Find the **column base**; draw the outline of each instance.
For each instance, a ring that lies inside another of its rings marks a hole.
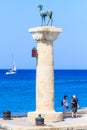
[[[52,111],[48,112],[50,111],[45,112],[41,112],[37,111],[39,112],[36,111],[34,112],[28,112],[28,120],[31,121],[35,122],[35,118],[37,118],[40,113],[41,115],[44,119],[45,122],[53,122],[58,121],[59,122],[63,120],[63,113],[61,112],[56,112],[54,111],[50,112]]]

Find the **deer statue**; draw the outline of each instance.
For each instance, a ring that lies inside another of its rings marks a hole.
[[[42,21],[41,27],[42,26],[48,26],[48,25],[51,20],[51,27],[52,25],[53,20],[52,17],[52,11],[43,11],[43,5],[38,5],[38,7],[40,10],[40,14]],[[45,19],[46,21],[46,17],[48,17],[48,21],[46,25],[46,23]]]

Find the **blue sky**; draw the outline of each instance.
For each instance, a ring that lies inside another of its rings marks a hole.
[[[87,69],[87,17],[87,0],[53,0],[55,1],[49,0],[3,0],[1,1],[0,2],[0,69],[10,68],[12,64],[12,55],[14,55],[14,58],[18,69],[35,69],[36,67],[36,59],[31,57],[31,54],[32,48],[37,46],[36,42],[33,39],[31,35],[28,31],[29,28],[32,28],[37,27],[41,25],[41,19],[39,13],[39,9],[36,7],[40,4],[43,4],[43,9],[44,11],[48,10],[52,10],[53,12],[53,26],[57,27],[58,28],[62,28],[62,32],[54,43],[54,68],[57,69]]]

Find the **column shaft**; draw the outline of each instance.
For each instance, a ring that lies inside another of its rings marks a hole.
[[[38,43],[37,49],[38,53],[37,63],[36,72],[36,110],[39,111],[44,111],[53,110],[54,108],[54,74],[53,67],[54,69],[53,65],[54,67],[53,48],[53,43],[50,41],[41,41],[39,42]]]

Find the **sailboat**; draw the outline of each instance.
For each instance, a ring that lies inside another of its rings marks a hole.
[[[16,65],[13,65],[12,69],[8,70],[6,73],[6,75],[13,74],[17,73],[16,72]]]
[[[5,74],[7,75],[12,74],[16,74],[16,65],[14,60],[13,62],[12,69],[8,70]]]

